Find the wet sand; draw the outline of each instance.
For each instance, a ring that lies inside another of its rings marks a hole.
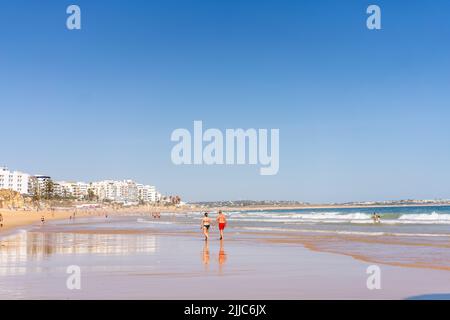
[[[299,233],[295,235],[284,235],[275,237],[265,233],[257,233],[259,241],[267,242],[277,244],[289,244],[302,246],[312,251],[332,253],[348,256],[360,261],[373,264],[383,264],[402,267],[428,269],[443,270],[450,271],[450,244],[444,244],[440,243],[436,244],[422,242],[416,239],[399,239],[395,237],[384,236],[380,237],[346,236],[327,235],[321,236]]]
[[[70,224],[64,221],[55,221],[45,226],[36,226],[28,232],[24,231],[0,240],[0,299],[7,299],[402,299],[414,296],[450,293],[450,272],[446,270],[399,267],[380,263],[381,273],[381,290],[368,290],[366,283],[368,277],[367,268],[374,263],[361,261],[345,255],[313,251],[306,248],[298,240],[280,241],[267,234],[245,233],[229,228],[224,241],[217,240],[217,232],[213,228],[211,240],[206,244],[199,232],[182,229],[178,230],[171,226],[157,223],[137,228],[126,228],[129,221],[119,217],[105,219],[97,217],[80,219]],[[66,284],[68,276],[66,272],[68,265],[78,265],[81,269],[81,290],[68,290]]]

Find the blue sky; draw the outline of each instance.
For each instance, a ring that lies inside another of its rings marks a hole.
[[[270,199],[323,202],[417,198],[450,198],[450,144],[450,3],[446,1],[320,1],[257,0],[65,1],[17,1],[0,3],[0,133],[2,137],[0,161],[13,169],[50,175],[61,180],[133,179],[155,185],[163,192],[179,194],[187,200]],[[202,120],[205,128],[280,128],[280,170],[276,176],[259,176],[259,166],[174,166],[170,158],[170,133],[177,128],[192,128],[194,120]],[[382,31],[369,31],[366,27],[366,7],[377,3],[382,9]],[[66,7],[71,4],[80,5],[82,13],[82,31],[66,30]]]

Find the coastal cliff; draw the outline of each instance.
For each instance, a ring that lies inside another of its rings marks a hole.
[[[4,189],[0,189],[0,208],[23,208],[25,204],[25,200],[21,194],[15,191]]]

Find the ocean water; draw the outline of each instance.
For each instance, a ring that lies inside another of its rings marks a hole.
[[[403,237],[446,237],[450,238],[450,206],[418,206],[416,207],[390,207],[368,208],[336,208],[314,209],[237,211],[230,211],[224,210],[228,220],[227,228],[236,231],[242,230],[267,231],[283,233],[302,232],[375,236],[385,235]],[[157,231],[199,231],[204,212],[189,212],[187,213],[162,213],[161,219],[152,218],[148,213],[138,214],[134,213],[111,220],[106,220],[102,218],[86,219],[79,219],[68,225],[66,221],[54,221],[51,225],[77,228],[81,227],[86,230],[116,229],[121,230],[140,230],[151,229]],[[374,223],[372,219],[373,212],[380,215],[381,223]],[[210,218],[214,221],[217,213],[210,211]]]
[[[450,270],[450,206],[417,206],[410,207],[357,208],[325,209],[279,210],[242,212],[238,211],[228,213],[230,225],[241,232],[252,232],[271,237],[276,236],[291,240],[281,240],[287,243],[295,241],[315,250],[347,255],[365,261],[418,268],[428,268],[444,270]],[[374,212],[381,216],[381,223],[374,223],[371,217]]]
[[[396,207],[362,208],[314,209],[282,210],[252,211],[236,211],[226,212],[230,226],[238,229],[283,232],[308,231],[308,232],[365,235],[370,236],[386,235],[404,237],[450,237],[450,206],[418,206],[416,207]],[[381,216],[381,223],[374,223],[371,216],[374,212]],[[202,213],[191,213],[188,218],[201,219]],[[214,213],[210,214],[214,218]]]

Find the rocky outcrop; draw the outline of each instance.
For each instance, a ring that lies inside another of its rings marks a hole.
[[[19,193],[15,191],[4,189],[0,189],[0,208],[12,209],[13,208],[23,208],[25,204],[25,202],[23,196]]]

